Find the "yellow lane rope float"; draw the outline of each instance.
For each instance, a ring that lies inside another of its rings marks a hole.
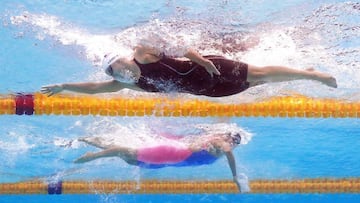
[[[96,194],[100,193],[123,194],[197,194],[206,193],[210,194],[215,193],[238,193],[236,186],[232,181],[178,181],[156,180],[148,180],[140,182],[130,181],[94,181],[90,182],[82,181],[72,181],[48,183],[38,181],[34,182],[4,183],[0,183],[0,194]],[[360,178],[346,178],[344,179],[314,179],[292,180],[254,180],[250,182],[251,193],[258,194],[265,194],[286,193],[290,194],[301,193],[360,193]]]
[[[33,94],[0,95],[0,114],[35,115],[90,115],[113,116],[148,116],[152,115],[170,117],[189,116],[212,117],[293,117],[318,117],[329,118],[327,117],[342,118],[349,117],[356,118],[360,118],[360,102],[352,102],[333,99],[319,99],[302,96],[294,96],[274,97],[264,101],[249,103],[226,104],[218,102],[193,99],[184,99],[163,97],[159,98],[104,98],[92,96],[60,95],[50,97],[37,93]]]

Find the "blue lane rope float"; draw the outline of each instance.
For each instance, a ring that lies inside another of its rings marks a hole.
[[[58,182],[54,182],[48,183],[48,187],[47,188],[48,194],[62,194],[62,181],[56,181]]]

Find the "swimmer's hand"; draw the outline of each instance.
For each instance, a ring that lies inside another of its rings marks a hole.
[[[53,85],[43,86],[40,91],[42,92],[40,93],[47,94],[49,96],[51,96],[60,92],[64,90],[64,88],[62,84],[57,84]]]
[[[206,59],[202,65],[204,66],[206,70],[211,76],[212,78],[214,74],[216,75],[220,75],[220,72],[219,71],[213,63],[213,62],[207,59]]]
[[[191,49],[188,49],[184,55],[184,57],[186,57],[190,59],[190,60],[195,62],[201,66],[203,66],[209,74],[213,77],[214,73],[216,75],[220,75],[220,73],[217,69],[213,62],[208,59],[207,59],[202,56],[195,50],[190,48]]]
[[[235,182],[237,186],[239,191],[242,193],[246,193],[250,192],[249,181],[248,183],[248,178],[245,174],[241,173],[241,174],[238,175],[240,176],[235,176],[233,177],[233,181]]]

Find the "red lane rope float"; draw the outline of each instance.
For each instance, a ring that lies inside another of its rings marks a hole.
[[[59,95],[50,97],[37,93],[35,94],[21,94],[14,96],[4,95],[0,96],[0,114],[34,115],[90,115],[113,116],[163,116],[167,117],[171,116],[176,117],[182,116],[221,117],[308,117],[318,118],[321,117],[326,118],[330,117],[339,118],[343,118],[347,117],[356,118],[360,118],[360,102],[351,102],[333,99],[318,99],[299,96],[274,97],[264,101],[249,103],[226,104],[212,101],[189,99],[169,98],[165,97],[159,98],[104,98],[92,96]]]
[[[211,181],[180,181],[158,180],[145,180],[140,182],[132,181],[103,181],[102,180],[89,182],[83,181],[69,181],[49,183],[36,181],[30,182],[8,183],[0,183],[0,194],[96,194],[100,193],[123,194],[201,194],[206,193],[210,194],[217,193],[238,193],[236,186],[232,181],[223,180]],[[330,179],[322,179],[285,180],[254,180],[249,183],[251,189],[250,193],[257,194],[265,194],[286,193],[290,194],[309,193],[360,193],[360,178]]]
[[[33,115],[34,111],[34,96],[30,94],[24,95],[20,95],[20,94],[15,97],[15,102],[16,106],[15,109],[15,113],[18,115],[26,114],[27,115]]]

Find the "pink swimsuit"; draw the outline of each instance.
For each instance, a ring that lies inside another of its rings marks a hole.
[[[137,153],[137,160],[143,162],[145,162],[151,164],[177,163],[186,160],[192,153],[192,152],[189,148],[181,146],[177,146],[159,145],[161,146],[148,147],[139,149]]]

